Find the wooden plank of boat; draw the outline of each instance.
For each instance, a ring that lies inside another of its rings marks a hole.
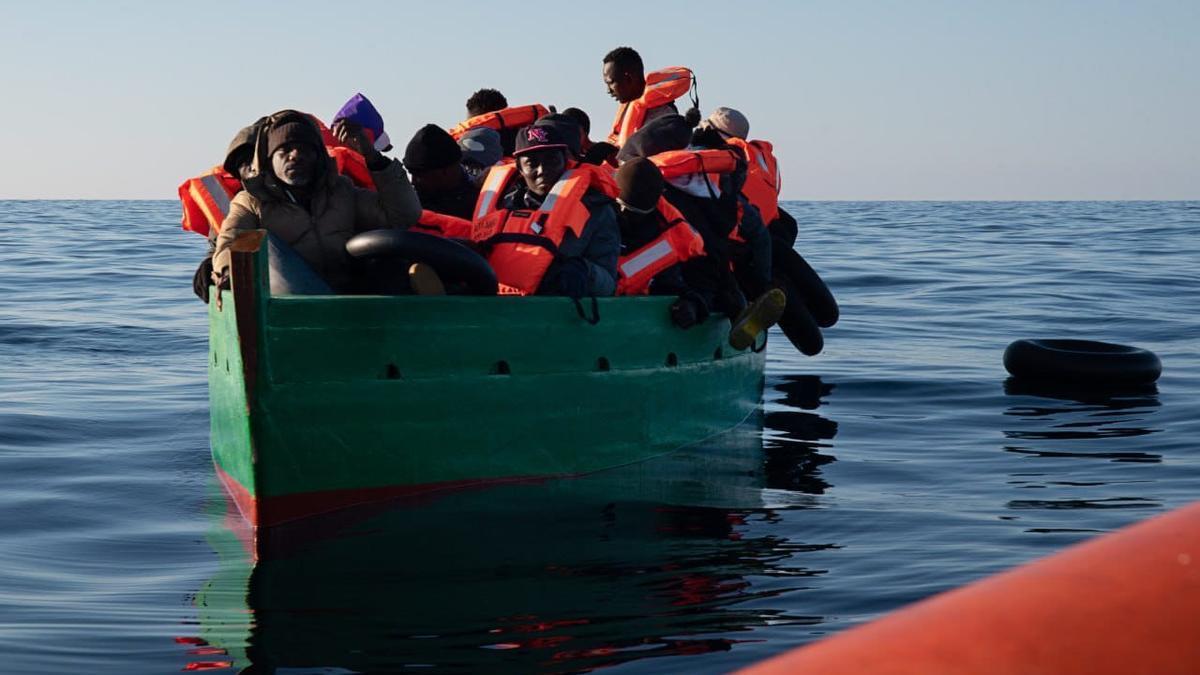
[[[667,298],[609,298],[598,301],[601,320],[594,326],[580,318],[571,299],[558,297],[270,296],[267,278],[267,252],[256,240],[232,253],[231,287],[210,304],[210,393],[212,448],[217,471],[245,517],[255,526],[272,525],[360,503],[500,483],[581,475],[644,460],[734,427],[754,411],[761,397],[764,354],[732,349],[727,343],[728,321],[719,317],[685,331],[670,324]]]

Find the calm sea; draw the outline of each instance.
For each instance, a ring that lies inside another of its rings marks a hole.
[[[614,475],[446,498],[386,512],[251,569],[209,459],[205,308],[191,294],[190,279],[205,242],[178,228],[178,206],[171,202],[6,202],[0,210],[0,673],[343,672],[723,672],[878,616],[892,609],[1186,503],[1200,495],[1200,202],[882,203],[789,203],[802,228],[798,247],[834,290],[843,312],[819,357],[801,357],[782,339],[771,340],[761,425]],[[1031,390],[1006,381],[1001,355],[1008,342],[1023,337],[1076,337],[1134,344],[1157,352],[1164,368],[1156,389],[1112,394]]]

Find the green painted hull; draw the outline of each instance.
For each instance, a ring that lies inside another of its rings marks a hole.
[[[221,477],[252,525],[269,525],[362,502],[500,482],[578,475],[641,461],[734,427],[754,411],[761,397],[764,354],[731,349],[726,342],[729,321],[717,318],[685,332],[668,321],[669,298],[615,298],[599,300],[600,322],[594,326],[581,319],[573,302],[567,298],[314,296],[270,297],[263,274],[266,253],[235,253],[232,289],[210,304],[210,348],[209,369],[213,455]]]

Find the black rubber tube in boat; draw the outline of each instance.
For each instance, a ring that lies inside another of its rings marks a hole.
[[[468,247],[454,240],[418,232],[389,229],[365,231],[353,237],[345,245],[346,251],[353,257],[366,259],[379,258],[401,258],[413,262],[420,262],[430,265],[444,282],[463,282],[473,295],[496,295],[498,288],[497,279],[492,268],[484,258]]]
[[[1014,377],[1033,380],[1052,381],[1065,384],[1075,383],[1121,385],[1147,384],[1156,381],[1161,373],[1161,363],[1158,357],[1148,350],[1125,345],[1077,339],[1022,339],[1009,344],[1004,353],[1004,366]]]

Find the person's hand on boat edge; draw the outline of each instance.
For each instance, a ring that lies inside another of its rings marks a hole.
[[[709,312],[705,303],[695,291],[689,290],[680,295],[671,305],[669,309],[671,320],[678,328],[687,329],[700,323],[708,318]]]
[[[193,290],[197,297],[207,304],[209,301],[209,287],[212,282],[213,264],[211,255],[207,255],[202,261],[196,271],[193,278]]]

